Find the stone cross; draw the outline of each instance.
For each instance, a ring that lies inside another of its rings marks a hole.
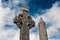
[[[20,40],[29,40],[29,29],[30,29],[35,26],[35,22],[32,20],[31,16],[29,16],[28,12],[29,10],[25,7],[22,8],[22,13],[21,13],[17,16],[14,18],[14,22],[18,27],[20,30]]]

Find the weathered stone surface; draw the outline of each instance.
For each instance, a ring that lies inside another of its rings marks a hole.
[[[46,28],[45,23],[42,18],[41,16],[39,23],[38,24],[39,28],[39,32],[40,40],[48,40]]]
[[[29,40],[29,29],[30,29],[35,26],[35,23],[32,19],[28,14],[28,9],[24,7],[22,9],[22,14],[20,14],[14,18],[14,22],[18,27],[20,30],[20,40]]]

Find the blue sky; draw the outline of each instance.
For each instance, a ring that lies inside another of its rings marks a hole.
[[[60,0],[0,0],[0,40],[19,40],[19,36],[20,30],[13,22],[13,18],[20,13],[21,13],[21,10],[22,6],[27,6],[25,7],[29,8],[29,13],[32,18],[35,22],[36,23],[35,27],[30,30],[30,40],[39,40],[39,36],[38,27],[38,23],[40,19],[41,16],[46,23],[46,28],[48,36],[48,39],[51,40],[60,40],[60,17],[59,19],[60,15]],[[3,38],[2,39],[2,37],[3,37]]]

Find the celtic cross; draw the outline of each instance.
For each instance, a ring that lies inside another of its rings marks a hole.
[[[15,16],[14,21],[14,22],[18,27],[20,30],[20,40],[29,40],[29,29],[30,29],[35,26],[35,22],[32,20],[31,16],[29,16],[28,12],[30,11],[25,7],[22,8],[22,13],[21,13],[17,16]]]

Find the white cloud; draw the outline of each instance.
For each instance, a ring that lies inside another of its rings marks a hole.
[[[0,40],[18,40],[19,38],[19,31],[16,31],[12,29],[8,30],[0,30]]]
[[[30,34],[30,40],[39,40],[39,35],[33,32],[33,33]]]
[[[2,28],[4,24],[4,19],[5,15],[9,13],[10,9],[8,8],[2,8],[2,5],[1,0],[0,1],[0,28]]]
[[[11,12],[10,8],[3,8],[2,5],[1,0],[0,1],[0,40],[17,40],[19,38],[18,34],[19,36],[19,32],[15,30],[12,29],[8,30],[4,30],[4,28],[3,28],[6,22],[7,23],[6,21],[5,23],[5,18],[7,22],[7,19],[10,23],[12,21],[9,19],[13,18],[14,14],[12,14],[12,10]],[[10,13],[11,13],[11,14],[10,15]],[[8,16],[8,14],[9,14],[9,15]]]
[[[60,7],[58,7],[58,4],[60,3],[56,2],[52,7],[51,9],[47,10],[45,14],[43,15],[45,16],[47,20],[49,20],[50,23],[52,23],[52,26],[51,26],[47,29],[49,37],[50,36],[52,36],[55,32],[56,34],[56,30],[57,32],[59,27],[60,29],[60,17],[59,19],[60,15]],[[58,36],[58,35],[57,34],[57,36]]]

